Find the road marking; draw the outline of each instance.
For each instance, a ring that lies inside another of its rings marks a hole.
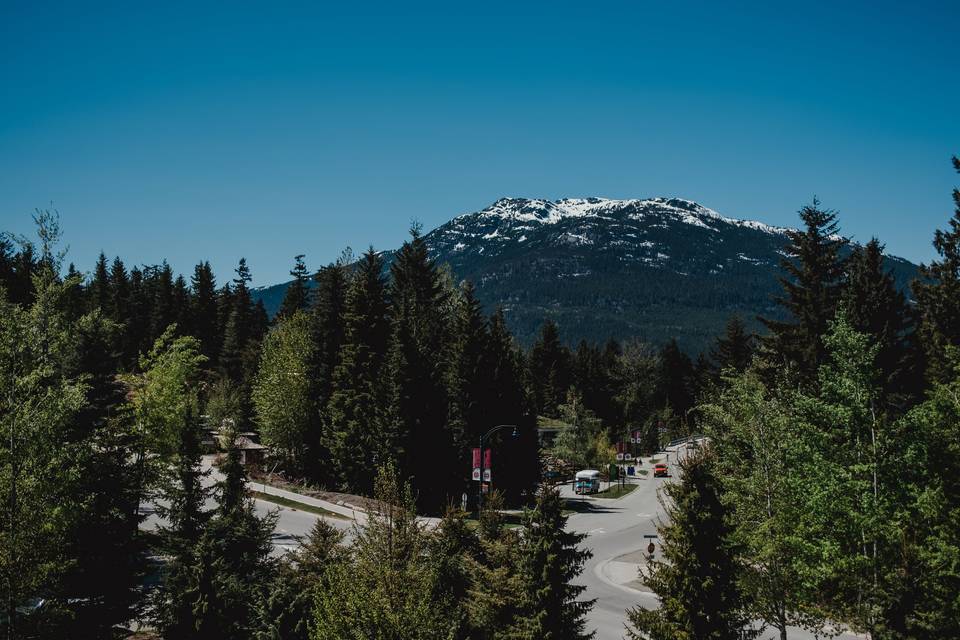
[[[597,528],[591,530],[587,532],[587,536],[592,535],[605,533],[605,529],[603,528]]]
[[[640,513],[636,515],[641,518],[650,518],[651,516],[651,514],[645,513]]]

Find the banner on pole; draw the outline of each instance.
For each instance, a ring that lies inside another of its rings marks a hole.
[[[479,448],[472,448],[472,481],[480,481],[481,477],[480,470],[480,460],[481,460]]]

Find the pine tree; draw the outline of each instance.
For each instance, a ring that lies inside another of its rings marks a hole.
[[[502,308],[498,310],[490,317],[485,369],[489,387],[487,404],[483,407],[487,422],[487,428],[500,424],[512,424],[517,426],[517,436],[505,429],[497,433],[486,444],[496,451],[493,461],[493,482],[501,491],[509,504],[520,504],[530,497],[540,478],[539,445],[536,416],[526,392],[522,355],[507,327]]]
[[[142,269],[134,267],[130,270],[129,319],[125,326],[123,350],[122,358],[125,370],[131,371],[136,369],[140,353],[149,350],[150,346],[148,331],[149,304],[147,298]]]
[[[120,258],[116,257],[111,265],[109,276],[111,297],[108,309],[104,309],[104,314],[120,327],[125,326],[129,320],[130,288],[128,275],[124,263]]]
[[[258,640],[308,640],[315,600],[322,590],[327,588],[327,577],[344,560],[345,552],[340,546],[344,539],[344,533],[319,517],[306,538],[302,540],[295,553],[288,554],[283,558],[266,595],[258,607],[258,630],[254,637]]]
[[[819,200],[801,209],[799,214],[805,229],[787,231],[791,244],[785,248],[787,255],[780,264],[788,277],[779,278],[785,293],[775,301],[789,314],[791,322],[760,318],[770,332],[768,344],[788,366],[795,367],[801,380],[808,381],[814,377],[817,367],[824,361],[825,351],[822,338],[837,309],[843,285],[844,265],[840,253],[847,241],[837,236],[838,229],[836,212],[819,209]]]
[[[490,376],[488,353],[492,354],[486,319],[483,314],[481,305],[475,296],[475,289],[470,281],[465,281],[459,293],[453,340],[453,364],[450,368],[448,386],[450,390],[449,421],[455,450],[458,454],[458,467],[464,474],[471,463],[469,456],[471,448],[488,429],[499,423],[490,421],[490,409],[493,404],[492,393],[496,391]]]
[[[289,317],[298,311],[305,311],[310,305],[310,291],[308,283],[308,271],[303,260],[305,254],[300,254],[295,257],[295,266],[289,273],[294,279],[288,285],[283,299],[277,313],[277,319]]]
[[[542,326],[540,333],[530,352],[529,365],[533,400],[536,411],[541,415],[556,416],[557,408],[564,400],[570,381],[570,363],[571,357],[569,351],[560,341],[558,327],[551,319],[547,319]]]
[[[505,507],[499,491],[493,491],[485,500],[478,529],[478,537],[475,550],[467,559],[471,580],[466,608],[472,637],[481,640],[510,637],[510,631],[520,616],[525,585],[525,578],[518,569],[520,561],[520,538],[516,531],[506,528],[501,510]]]
[[[150,288],[152,292],[150,324],[150,334],[152,339],[161,336],[171,324],[175,323],[177,319],[174,296],[174,281],[172,268],[164,261],[161,265],[150,268]]]
[[[659,356],[659,370],[656,396],[660,407],[668,406],[685,422],[688,411],[693,407],[694,399],[694,374],[693,365],[690,359],[679,347],[675,339],[671,339],[661,350]]]
[[[152,597],[150,612],[151,621],[164,638],[196,638],[196,606],[197,590],[194,581],[196,551],[202,537],[205,533],[212,514],[203,508],[210,491],[203,486],[203,481],[208,472],[201,469],[200,433],[189,406],[181,424],[180,439],[174,465],[165,472],[158,504],[158,512],[169,524],[160,527],[161,544],[170,558],[164,569],[160,586]]]
[[[196,265],[191,280],[191,287],[193,292],[191,313],[193,329],[193,333],[200,341],[202,354],[207,357],[211,367],[216,367],[216,359],[220,351],[221,334],[219,328],[218,309],[215,277],[209,262],[205,261]]]
[[[585,631],[585,617],[594,604],[595,600],[577,600],[587,587],[571,583],[578,577],[585,563],[593,555],[590,551],[577,547],[587,535],[565,531],[567,518],[563,513],[563,503],[558,492],[550,488],[542,488],[534,508],[525,512],[524,519],[525,533],[520,542],[518,569],[524,585],[520,614],[512,626],[513,637],[535,640],[570,640],[592,638],[594,633]]]
[[[328,585],[318,593],[311,639],[316,640],[339,640],[343,638],[361,638],[371,640],[450,638],[456,625],[443,601],[433,599],[438,592],[435,572],[426,558],[427,536],[417,519],[411,488],[397,482],[395,468],[389,463],[379,471],[375,485],[376,508],[371,511],[365,525],[356,529],[350,559],[330,572]]]
[[[919,331],[927,361],[928,375],[933,381],[944,382],[949,380],[952,373],[946,356],[947,346],[960,346],[960,189],[954,188],[953,193],[955,211],[949,222],[949,230],[936,230],[933,245],[940,259],[920,267],[921,279],[912,283],[920,318]],[[960,174],[960,158],[955,156],[952,160],[955,170]]]
[[[371,489],[370,468],[385,461],[391,446],[383,426],[383,416],[387,399],[387,390],[382,378],[388,344],[389,328],[386,298],[386,284],[382,276],[383,266],[380,257],[371,249],[362,258],[349,284],[344,315],[345,336],[333,377],[332,394],[326,412],[323,441],[334,466],[334,476],[339,485],[366,493]]]
[[[711,453],[702,451],[680,462],[681,482],[666,485],[665,509],[669,520],[658,528],[664,561],[651,560],[642,577],[661,602],[658,609],[635,608],[629,611],[628,637],[635,639],[660,640],[685,640],[692,637],[701,640],[739,640],[749,636],[750,619],[746,614],[743,599],[737,585],[738,569],[735,552],[730,543],[731,531]]]
[[[249,637],[258,629],[257,606],[264,596],[264,591],[275,571],[275,563],[270,557],[273,534],[277,518],[276,511],[263,518],[257,516],[253,499],[247,494],[246,475],[240,460],[240,452],[235,444],[236,430],[227,435],[230,445],[220,468],[222,477],[216,484],[217,509],[195,551],[195,569],[191,587],[197,594],[194,610],[196,614],[196,628],[199,637],[228,639]]]
[[[224,328],[224,337],[219,360],[222,374],[236,383],[242,382],[244,377],[244,353],[251,335],[253,316],[253,307],[248,287],[251,277],[245,258],[241,258],[238,265],[229,298],[229,310]]]
[[[350,254],[346,252],[337,263],[321,268],[315,275],[316,286],[313,307],[310,311],[311,319],[310,326],[313,348],[309,368],[317,412],[307,435],[307,444],[310,451],[307,473],[313,479],[322,482],[332,478],[329,466],[329,454],[323,428],[323,416],[328,416],[329,402],[334,390],[334,375],[340,359],[345,337],[345,315],[347,288],[347,263]]]
[[[453,438],[447,424],[448,404],[445,369],[449,355],[448,349],[449,319],[446,315],[448,295],[435,262],[429,258],[426,243],[416,227],[411,230],[411,238],[399,249],[391,266],[392,342],[389,358],[388,379],[391,385],[388,423],[397,430],[394,439],[402,477],[414,477],[413,483],[420,507],[436,512],[445,505],[451,484],[455,484],[457,452],[453,448]]]

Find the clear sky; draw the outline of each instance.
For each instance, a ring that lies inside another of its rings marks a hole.
[[[960,150],[960,2],[562,2],[323,3],[79,2],[56,4],[0,2],[0,229],[27,233],[34,207],[57,207],[77,266],[88,271],[100,249],[134,264],[169,260],[176,270],[188,273],[199,259],[210,259],[222,282],[241,256],[246,256],[258,285],[284,280],[295,254],[304,253],[311,269],[333,260],[344,246],[395,248],[415,217],[429,230],[460,213],[477,210],[502,197],[687,197],[730,216],[792,226],[798,208],[815,194],[841,214],[842,230],[863,241],[877,234],[892,253],[917,261],[933,258],[930,239],[951,215],[950,189],[960,182],[948,159]]]

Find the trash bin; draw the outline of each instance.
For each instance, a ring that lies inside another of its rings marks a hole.
[[[630,476],[634,476],[635,474],[635,467],[631,465],[632,466],[627,466],[627,475]]]

